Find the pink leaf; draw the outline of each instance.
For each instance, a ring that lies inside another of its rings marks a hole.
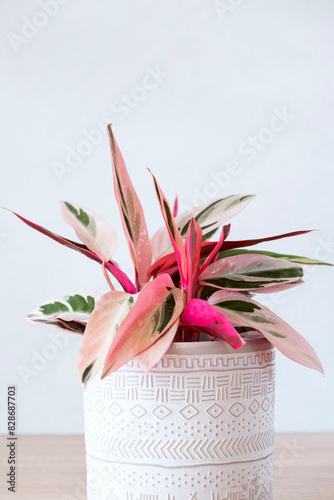
[[[174,218],[177,217],[178,213],[178,197],[177,195],[174,202],[173,213]]]
[[[211,263],[215,261],[216,257],[218,257],[219,252],[226,238],[228,237],[230,230],[231,225],[230,224],[226,226],[223,226],[219,240],[214,247],[207,258],[203,265],[202,265],[200,269],[200,273],[202,273]]]
[[[244,344],[243,340],[227,318],[218,312],[217,309],[204,300],[198,299],[191,299],[187,305],[180,319],[180,328],[184,330],[203,332],[226,341],[233,349],[238,349]]]
[[[76,242],[70,240],[60,236],[28,220],[16,213],[11,211],[18,218],[27,225],[57,242],[84,255],[89,258],[101,264],[102,264],[102,259],[93,252],[89,250],[86,246]],[[115,277],[119,282],[126,292],[132,293],[136,293],[136,289],[134,285],[123,271],[121,271],[116,263],[111,262],[107,262],[106,267]]]
[[[288,237],[296,236],[308,233],[313,230],[303,230],[301,231],[297,231],[283,234],[275,236],[257,239],[234,241],[228,240],[230,241],[225,242],[221,250],[227,250],[249,246],[253,246],[265,242],[272,241]]]
[[[228,318],[232,323],[242,326],[247,326],[256,329],[286,356],[292,360],[323,373],[323,368],[314,350],[304,338],[288,324],[267,308],[242,294],[235,292],[221,290],[214,293],[209,299],[209,303]]]
[[[195,220],[196,219],[192,218],[189,225],[186,236],[185,249],[187,260],[187,299],[188,301],[195,296],[196,292],[198,277],[200,258],[201,247],[202,241],[202,232],[201,228]]]
[[[114,276],[118,281],[123,288],[127,293],[136,293],[136,288],[129,278],[128,277],[119,267],[116,263],[110,262],[106,262],[105,266]],[[90,257],[94,260],[99,261],[94,257]]]
[[[169,204],[154,175],[152,174],[157,195],[161,210],[166,226],[169,235],[174,249],[175,255],[179,268],[181,280],[183,287],[186,288],[187,284],[187,260],[185,252],[185,248],[183,240],[171,211]]]
[[[95,376],[103,365],[109,349],[120,325],[133,306],[139,294],[133,295],[118,291],[110,291],[104,295],[97,303],[88,321],[87,325],[79,351],[77,366],[77,371],[80,382],[84,384],[91,378]]]
[[[313,230],[304,230],[302,231],[297,231],[283,234],[270,237],[263,238],[250,240],[244,240],[234,241],[230,240],[226,241],[223,241],[219,251],[226,251],[232,249],[238,248],[242,248],[248,246],[253,246],[265,242],[272,241],[285,238],[290,237],[301,235],[311,232]],[[201,258],[207,257],[217,244],[217,242],[203,242],[201,254]],[[160,261],[156,261],[155,264],[156,264]]]
[[[184,306],[182,290],[174,287],[172,280],[169,275],[161,275],[154,280],[146,284],[140,292],[133,308],[123,321],[120,326],[108,352],[103,371],[103,377],[116,370],[133,358],[151,346],[174,324],[181,314]]]
[[[308,233],[309,231],[295,231],[297,232],[288,233],[276,236],[269,237],[260,239],[249,240],[231,241],[223,241],[219,248],[218,242],[203,242],[201,252],[201,259],[209,256],[211,252],[216,250],[223,251],[236,248],[250,246],[262,243],[262,242],[271,241],[287,237],[290,237]],[[159,258],[159,259],[154,262],[148,270],[148,275],[149,277],[165,271],[174,265],[176,261],[174,253],[169,253]]]
[[[119,206],[123,225],[124,232],[127,238],[130,254],[135,267],[136,279],[139,289],[147,282],[147,270],[151,264],[152,257],[150,243],[146,223],[142,206],[131,182],[123,157],[113,134],[111,126],[108,124],[108,131],[112,157],[115,196]]]
[[[165,272],[169,269],[173,267],[177,264],[175,253],[174,252],[162,257],[154,263],[152,264],[148,270],[148,277],[150,277],[154,276],[159,273]]]
[[[157,364],[166,352],[170,346],[173,341],[179,325],[179,320],[177,320],[154,344],[144,351],[135,357],[138,364],[143,371],[146,372],[150,371],[151,368]]]

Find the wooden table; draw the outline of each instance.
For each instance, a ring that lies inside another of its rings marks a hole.
[[[6,436],[0,436],[1,455],[0,472],[1,476],[0,491],[0,500],[86,500],[85,481],[85,453],[83,436],[18,436],[17,449],[18,468],[17,475],[17,490],[15,494],[8,492],[5,483],[5,477],[8,471],[6,445]],[[275,500],[334,500],[334,434],[276,434],[274,467],[275,481]]]

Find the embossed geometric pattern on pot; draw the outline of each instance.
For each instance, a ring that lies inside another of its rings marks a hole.
[[[234,351],[223,342],[205,342],[173,345],[154,369],[144,374],[134,360],[103,380],[98,375],[88,384],[84,394],[88,489],[88,500],[269,500],[273,494],[272,463],[274,428],[274,399],[275,351],[266,340],[249,341],[242,349]]]

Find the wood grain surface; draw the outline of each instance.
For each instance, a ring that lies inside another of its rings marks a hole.
[[[17,447],[17,456],[18,464],[16,493],[8,492],[6,484],[6,475],[8,470],[6,444],[7,436],[0,436],[0,473],[1,477],[0,490],[0,500],[86,500],[85,475],[85,458],[84,437],[80,435],[76,436],[31,436],[18,436]],[[275,489],[274,500],[334,500],[334,434],[277,434],[275,438],[275,456],[274,461]]]

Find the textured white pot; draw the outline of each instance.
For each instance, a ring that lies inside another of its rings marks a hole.
[[[132,361],[102,381],[99,375],[89,382],[84,394],[88,500],[267,500],[273,497],[274,379],[274,348],[265,340],[252,340],[235,352],[224,342],[174,343],[158,365],[146,374],[139,369],[136,362]]]

